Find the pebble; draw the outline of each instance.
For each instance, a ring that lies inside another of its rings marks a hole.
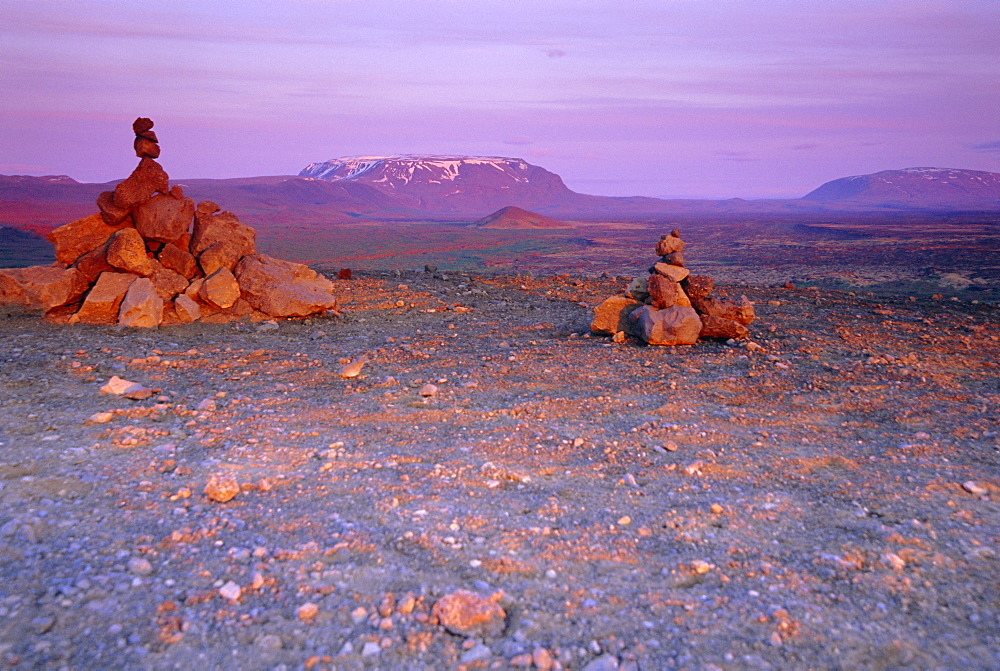
[[[213,474],[209,478],[204,491],[210,500],[221,503],[228,502],[237,496],[241,490],[239,485],[234,476],[230,474]]]
[[[232,581],[228,581],[223,586],[219,588],[219,593],[222,598],[233,602],[238,601],[242,593],[242,589],[239,585]]]
[[[112,376],[108,382],[100,388],[100,393],[115,395],[121,395],[134,388],[140,388],[143,386],[138,383],[123,379],[117,376]]]
[[[128,567],[129,571],[138,576],[148,576],[152,574],[153,570],[152,564],[146,559],[142,557],[131,557],[128,562]]]
[[[970,480],[963,483],[962,486],[963,489],[972,494],[979,496],[985,495],[989,492],[986,488],[980,485],[974,481]]]
[[[361,653],[362,657],[370,657],[379,655],[381,652],[381,647],[377,642],[369,641],[364,643]]]
[[[199,402],[196,408],[199,411],[208,412],[212,412],[216,410],[216,403],[214,398],[206,398]]]
[[[298,607],[297,611],[297,615],[299,619],[305,622],[311,621],[318,613],[319,608],[316,603],[308,602]]]
[[[592,660],[583,667],[582,671],[618,671],[619,667],[618,659],[614,655],[608,654],[604,654]]]
[[[491,649],[481,643],[475,645],[461,655],[460,661],[463,663],[470,663],[482,660],[487,659],[492,655]]]
[[[435,384],[427,383],[422,386],[419,391],[419,394],[424,397],[432,397],[438,393],[438,388]]]
[[[110,412],[97,412],[90,416],[85,422],[85,424],[104,424],[111,421],[113,418],[113,414]]]
[[[255,645],[259,648],[266,650],[277,650],[283,647],[282,639],[278,635],[272,634],[259,635],[255,640]]]
[[[552,669],[554,665],[554,661],[551,655],[547,649],[539,647],[534,649],[532,653],[532,660],[535,667],[543,671]]]

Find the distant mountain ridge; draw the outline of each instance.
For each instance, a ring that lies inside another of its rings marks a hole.
[[[871,174],[846,177],[827,182],[803,197],[802,200],[820,203],[876,207],[882,209],[1000,209],[1000,173],[962,169],[918,167],[899,170],[889,170]]]
[[[235,212],[252,226],[278,228],[307,223],[321,225],[360,221],[435,219],[473,222],[508,205],[557,219],[602,220],[681,216],[737,217],[770,214],[792,215],[829,212],[928,211],[1000,211],[1000,173],[960,169],[910,168],[831,180],[798,200],[669,200],[646,197],[606,197],[575,193],[554,173],[518,158],[404,155],[384,157],[347,157],[308,165],[298,176],[285,175],[220,179],[174,180],[191,199],[214,201]],[[0,175],[0,224],[43,233],[59,225],[96,212],[95,200],[100,192],[113,189],[117,181],[100,184],[81,183],[62,175],[41,176]]]

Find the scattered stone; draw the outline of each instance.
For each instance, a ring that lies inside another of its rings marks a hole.
[[[367,641],[362,648],[361,655],[363,658],[368,657],[373,657],[381,654],[381,646],[377,642],[371,641]]]
[[[136,575],[144,577],[151,575],[153,572],[153,566],[145,557],[131,557],[128,562],[128,568],[130,572]]]
[[[209,478],[204,491],[208,498],[213,501],[221,503],[228,502],[237,496],[241,491],[240,487],[234,475],[228,474],[213,474]]]
[[[506,613],[497,603],[503,595],[499,592],[487,597],[465,590],[459,590],[443,597],[434,604],[432,614],[451,633],[463,636],[493,637],[501,634],[506,626]]]
[[[238,601],[242,594],[242,588],[236,583],[230,580],[225,583],[222,587],[220,587],[218,592],[221,597],[229,601],[234,602]]]
[[[261,634],[255,640],[255,646],[260,649],[265,650],[280,650],[283,646],[283,642],[279,635],[271,634]]]
[[[438,388],[435,384],[427,383],[422,386],[419,391],[419,395],[425,397],[430,397],[435,396],[438,392]]]
[[[582,671],[619,671],[619,666],[618,659],[614,655],[608,654],[604,654],[592,660],[582,667]]]
[[[979,496],[985,495],[989,493],[988,489],[971,480],[962,483],[962,488],[969,493]]]
[[[489,647],[481,643],[477,643],[463,653],[460,658],[460,661],[465,664],[470,664],[479,661],[488,659],[492,656],[492,652]]]
[[[85,424],[104,424],[110,422],[113,418],[113,413],[109,412],[99,412],[91,415],[85,422]]]
[[[308,602],[298,607],[297,612],[297,617],[304,622],[308,622],[312,621],[318,613],[319,609],[317,604],[310,602]]]
[[[343,366],[339,372],[340,377],[345,378],[354,378],[358,376],[367,361],[364,357],[359,357],[359,358]]]
[[[100,388],[100,393],[115,395],[121,395],[136,389],[142,388],[141,384],[131,381],[123,379],[117,376],[112,376],[108,382]]]

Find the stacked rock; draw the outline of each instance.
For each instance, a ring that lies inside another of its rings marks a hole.
[[[688,345],[696,343],[699,338],[743,338],[749,335],[747,327],[755,318],[753,304],[743,295],[739,304],[713,297],[714,281],[710,276],[692,275],[685,265],[684,244],[677,229],[661,237],[655,248],[661,259],[651,267],[647,276],[634,279],[623,295],[609,298],[596,307],[591,329],[595,334],[614,336],[617,341],[623,341],[627,332],[652,345]]]
[[[256,253],[255,231],[209,200],[195,205],[178,184],[170,187],[167,174],[156,160],[161,151],[150,119],[140,118],[133,123],[135,152],[141,161],[129,177],[96,199],[99,212],[55,229],[47,237],[55,246],[57,266],[0,270],[0,305],[19,305],[44,312],[56,318],[65,317],[70,323],[115,324],[146,327],[199,320],[221,322],[242,318],[301,317],[337,307],[331,282],[305,266]]]

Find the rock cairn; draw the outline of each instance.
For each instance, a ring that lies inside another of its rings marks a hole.
[[[112,190],[100,194],[96,202],[99,212],[55,229],[46,237],[54,244],[57,263],[50,267],[0,269],[0,305],[17,305],[74,323],[107,324],[141,327],[198,321],[224,322],[246,317],[259,320],[277,317],[300,317],[337,308],[332,283],[305,266],[256,253],[255,231],[209,200],[195,204],[178,185],[169,186],[167,174],[158,162],[160,147],[150,119],[140,117],[133,123],[135,153],[140,160],[133,173]]]
[[[715,281],[709,276],[691,274],[684,264],[684,244],[677,229],[661,237],[656,246],[656,253],[661,258],[649,270],[648,276],[635,278],[622,296],[608,298],[596,307],[591,331],[596,334],[613,336],[620,343],[628,333],[652,345],[692,345],[700,338],[740,339],[749,336],[747,327],[755,318],[753,305],[744,295],[738,303],[711,296]]]

